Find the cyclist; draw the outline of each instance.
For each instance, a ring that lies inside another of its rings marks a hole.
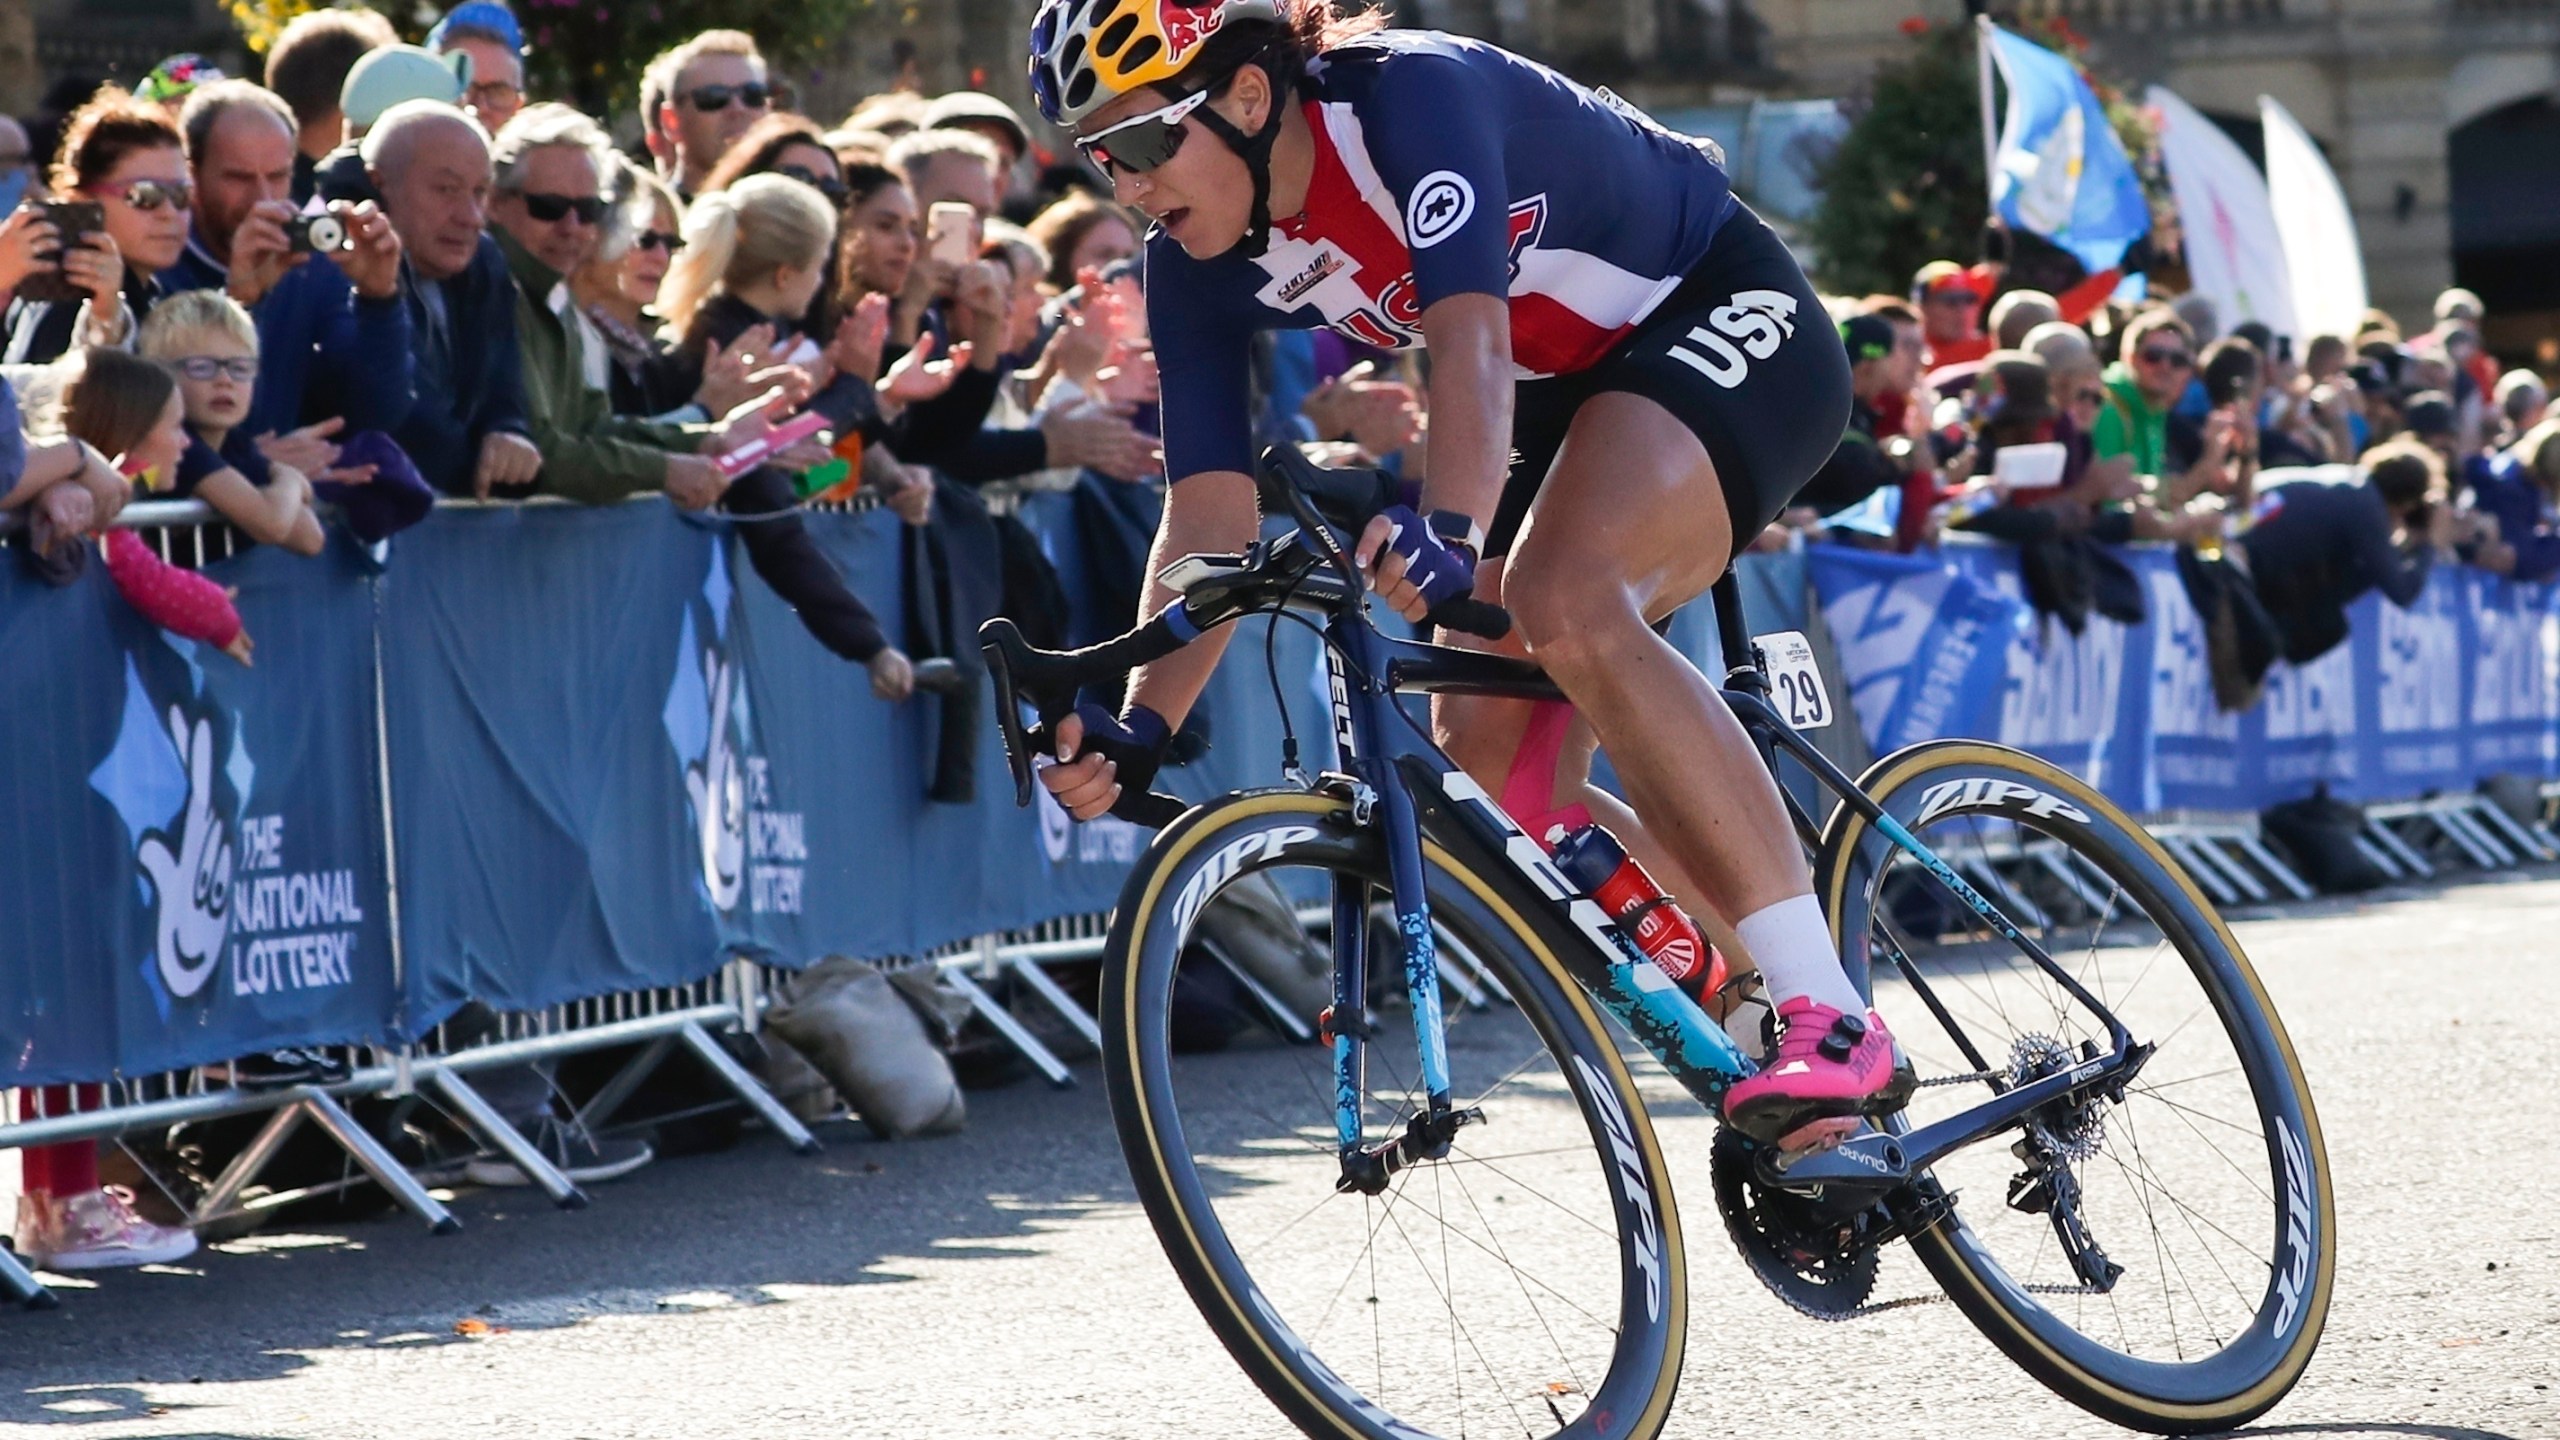
[[[1843,971],[1778,792],[1745,733],[1700,673],[1652,627],[1712,583],[1834,450],[1850,410],[1850,372],[1841,341],[1786,247],[1735,197],[1718,152],[1533,62],[1472,40],[1342,14],[1335,0],[1043,0],[1030,39],[1037,101],[1154,225],[1145,252],[1146,309],[1160,367],[1168,497],[1150,569],[1192,552],[1239,551],[1258,531],[1248,427],[1249,338],[1256,328],[1328,326],[1375,347],[1430,349],[1428,482],[1361,535],[1356,554],[1373,589],[1408,620],[1470,593],[1508,606],[1519,628],[1506,648],[1542,662],[1574,707],[1444,696],[1434,713],[1441,744],[1534,833],[1597,815],[1677,894],[1726,916],[1763,978],[1781,1027],[1777,1054],[1726,1098],[1728,1121],[1789,1151],[1833,1144],[1908,1097],[1909,1071]],[[1165,745],[1214,669],[1222,635],[1141,670],[1121,715],[1091,704],[1061,723],[1043,782],[1072,815],[1090,820],[1149,787]],[[1587,782],[1595,734],[1645,823]],[[1143,604],[1149,614],[1178,598],[1157,583]]]

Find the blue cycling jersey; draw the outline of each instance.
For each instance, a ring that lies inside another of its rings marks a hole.
[[[1594,366],[1674,291],[1737,206],[1720,157],[1709,143],[1670,132],[1607,92],[1590,90],[1543,66],[1481,42],[1430,32],[1394,31],[1359,38],[1311,61],[1302,104],[1315,136],[1316,164],[1303,212],[1275,223],[1266,254],[1194,260],[1161,231],[1149,235],[1146,257],[1148,316],[1160,367],[1168,476],[1250,468],[1248,355],[1253,330],[1326,326],[1374,347],[1419,346],[1423,310],[1452,294],[1504,295],[1511,310],[1513,361],[1523,379],[1574,373]]]

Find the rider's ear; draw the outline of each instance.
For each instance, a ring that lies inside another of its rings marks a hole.
[[[1230,81],[1225,105],[1218,107],[1247,135],[1258,134],[1268,118],[1272,103],[1272,89],[1267,73],[1258,65],[1248,63],[1239,69]]]

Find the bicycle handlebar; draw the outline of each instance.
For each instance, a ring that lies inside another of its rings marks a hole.
[[[1060,721],[1073,712],[1079,688],[1164,658],[1198,635],[1263,605],[1242,586],[1228,585],[1216,595],[1190,595],[1116,639],[1075,650],[1050,652],[1031,646],[1011,620],[999,616],[980,627],[982,649],[997,691],[997,718],[1019,806],[1032,803],[1035,759]],[[1266,509],[1290,514],[1299,524],[1300,550],[1275,546],[1262,549],[1258,571],[1286,558],[1296,566],[1291,589],[1307,574],[1307,554],[1336,567],[1354,604],[1363,586],[1341,530],[1356,535],[1376,514],[1397,502],[1402,482],[1380,470],[1319,468],[1290,444],[1266,447],[1255,480]],[[1425,616],[1428,623],[1494,640],[1508,634],[1512,617],[1499,605],[1464,596],[1442,602]],[[1166,794],[1123,795],[1113,813],[1158,829],[1188,809],[1187,802]],[[1021,703],[1028,700],[1039,717],[1036,727],[1023,725]]]

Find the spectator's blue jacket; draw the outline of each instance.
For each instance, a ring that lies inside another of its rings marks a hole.
[[[392,435],[430,485],[447,494],[469,494],[481,443],[491,433],[529,434],[517,328],[516,293],[506,260],[497,243],[484,234],[470,266],[443,284],[449,330],[440,345],[421,288],[427,282],[402,261],[402,300],[417,355],[417,403]]]
[[[2474,456],[2464,465],[2463,478],[2472,490],[2474,508],[2496,517],[2501,539],[2517,551],[2512,578],[2521,581],[2544,581],[2560,573],[2560,531],[2555,530],[2553,510],[2528,467],[2510,452]]]
[[[416,398],[414,347],[409,316],[399,297],[363,298],[338,266],[316,256],[283,275],[252,309],[260,343],[260,372],[242,431],[251,436],[287,431],[325,418],[344,417],[346,435],[368,430],[395,432],[407,418]],[[192,231],[187,248],[177,263],[158,276],[163,292],[223,287],[229,274]]]

